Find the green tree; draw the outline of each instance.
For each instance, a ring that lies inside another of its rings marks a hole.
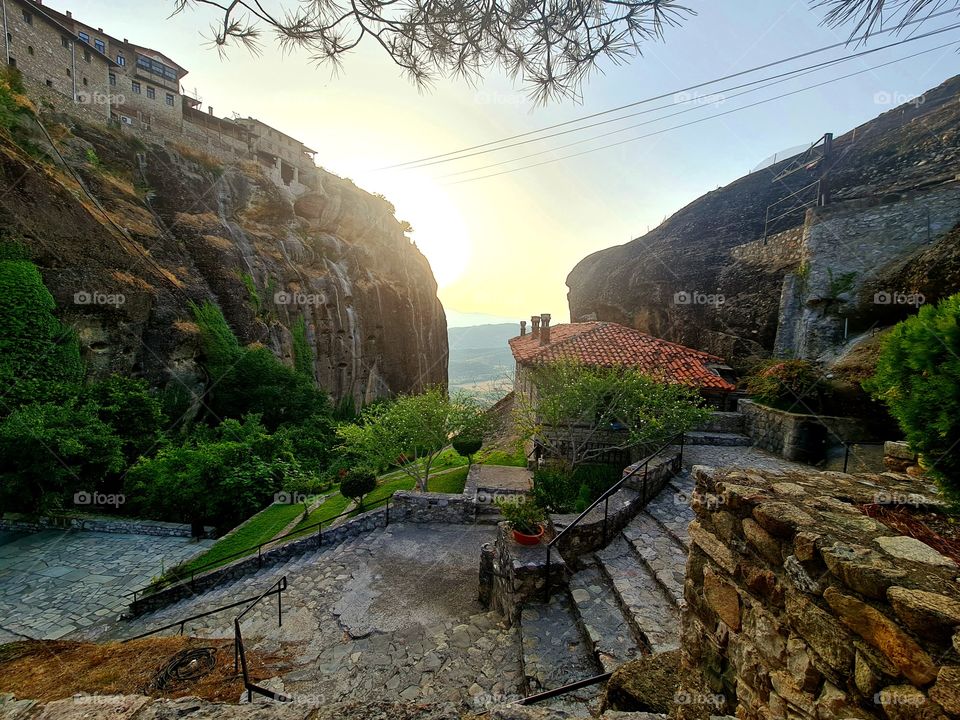
[[[519,394],[515,420],[522,435],[540,442],[549,456],[562,463],[571,471],[611,450],[622,450],[661,443],[707,419],[708,411],[700,407],[702,401],[696,389],[687,386],[665,383],[629,368],[611,368],[586,365],[567,358],[530,368],[530,379],[535,389],[535,399],[532,403],[525,395]]]
[[[229,528],[270,503],[277,492],[288,484],[300,483],[303,472],[284,438],[268,433],[257,416],[249,416],[242,421],[227,420],[214,428],[199,428],[181,445],[170,445],[163,448],[153,457],[141,459],[128,473],[129,499],[135,508],[147,515],[177,522],[190,522],[196,531],[204,524],[214,524],[221,528]]]
[[[340,493],[346,497],[355,500],[359,508],[363,509],[363,498],[375,489],[377,485],[376,473],[360,468],[356,468],[347,473],[340,483]]]
[[[101,420],[92,406],[77,406],[71,402],[66,405],[51,403],[34,403],[15,410],[0,423],[0,507],[33,512],[64,506],[77,491],[91,492],[103,490],[104,478],[124,469],[123,443],[113,432],[112,428]]]
[[[392,403],[372,406],[363,411],[359,423],[340,426],[337,431],[345,450],[359,458],[367,466],[379,471],[394,464],[399,464],[402,471],[413,478],[419,491],[426,491],[432,465],[440,453],[458,436],[482,436],[486,425],[486,414],[475,400],[461,393],[451,397],[441,388],[433,388],[420,395],[401,395]]]
[[[482,437],[470,436],[461,435],[455,438],[452,443],[453,448],[460,456],[468,458],[468,464],[472,464],[474,455],[482,448],[483,442]]]
[[[884,340],[875,375],[863,385],[876,398],[884,402],[904,433],[913,450],[921,455],[932,476],[937,480],[945,494],[953,503],[960,504],[960,294],[956,294],[935,305],[922,306],[917,315],[897,324]]]
[[[300,316],[292,329],[292,344],[294,363],[294,369],[299,373],[312,381],[314,378],[314,356],[306,335],[306,326],[304,318]]]
[[[146,381],[113,374],[104,380],[93,383],[85,388],[83,395],[95,409],[100,419],[110,427],[123,443],[125,456],[128,463],[134,463],[139,456],[152,450],[160,440],[167,422],[160,399],[150,391]]]

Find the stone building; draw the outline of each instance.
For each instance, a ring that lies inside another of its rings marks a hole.
[[[74,106],[85,106],[103,120],[109,120],[112,110],[113,91],[109,78],[118,66],[99,45],[89,45],[79,40],[72,26],[63,22],[66,17],[30,0],[0,0],[4,33],[6,63],[20,71],[28,88],[36,95],[62,110]]]
[[[125,38],[121,40],[106,33],[103,28],[96,28],[74,18],[71,12],[61,13],[45,8],[46,13],[71,31],[85,53],[88,48],[109,58],[113,63],[108,76],[109,91],[115,101],[111,107],[111,117],[123,125],[138,127],[164,135],[176,134],[183,128],[183,100],[180,81],[188,71],[163,53],[131,42]]]
[[[308,189],[314,189],[316,182],[316,167],[314,161],[315,151],[307,147],[300,141],[258,120],[249,117],[236,120],[250,131],[250,149],[255,155],[258,161],[266,167],[275,183],[287,186],[296,194],[303,194]]]

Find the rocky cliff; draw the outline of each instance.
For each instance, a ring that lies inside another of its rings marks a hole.
[[[774,351],[784,276],[801,270],[805,208],[795,209],[765,229],[777,239],[767,248],[761,242],[748,253],[735,251],[735,247],[762,240],[769,205],[782,203],[770,212],[773,218],[793,204],[783,199],[816,181],[825,167],[819,164],[804,165],[782,180],[773,179],[796,161],[789,158],[700,197],[647,234],[628,243],[594,253],[580,262],[567,277],[571,319],[594,318],[624,323],[652,334],[713,352],[742,367]],[[921,99],[890,111],[834,139],[832,158],[826,167],[834,204],[867,200],[877,203],[952,183],[960,171],[960,75],[927,92]],[[958,235],[946,227],[944,237],[930,237],[931,246],[915,252],[906,268],[902,262],[890,263],[885,273],[871,273],[870,287],[900,289],[910,277],[928,278],[927,267],[918,267],[917,262],[927,263],[933,276],[942,276],[945,282],[924,284],[927,302],[960,287],[948,280],[955,276],[954,264],[941,272],[943,258],[956,258]],[[891,305],[871,308],[872,322],[883,326],[901,318],[903,308]],[[809,189],[796,196],[802,201],[813,196]],[[840,277],[844,267],[825,268]]]
[[[292,362],[292,330],[302,317],[315,360],[315,378],[337,400],[351,396],[358,402],[447,382],[446,320],[429,263],[404,233],[391,204],[356,187],[352,182],[321,171],[315,191],[298,199],[272,183],[254,161],[229,165],[182,145],[146,145],[118,131],[84,125],[63,116],[43,116],[49,135],[28,115],[20,116],[11,140],[0,133],[0,228],[28,247],[57,303],[59,315],[77,331],[92,375],[114,372],[144,376],[159,387],[180,383],[196,391],[204,384],[196,329],[188,303],[209,300],[219,305],[242,343],[263,343],[286,362]]]

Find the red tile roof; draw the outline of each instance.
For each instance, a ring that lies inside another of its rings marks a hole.
[[[515,359],[522,364],[538,364],[562,358],[571,358],[586,364],[608,367],[624,366],[637,368],[654,376],[660,376],[672,382],[723,391],[732,391],[736,387],[706,367],[712,364],[724,364],[723,360],[716,356],[657,338],[625,326],[609,322],[584,322],[558,325],[550,327],[550,343],[542,346],[539,339],[529,334],[512,338],[509,343]]]

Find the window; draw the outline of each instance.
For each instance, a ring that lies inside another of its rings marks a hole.
[[[66,73],[68,77],[72,77],[72,73],[71,68],[67,67],[66,69]]]
[[[146,94],[149,99],[155,99],[156,93],[154,88],[148,85]]]
[[[118,53],[116,61],[119,66],[125,66],[125,59],[123,55]]]
[[[138,82],[132,82],[132,92],[135,94],[141,94],[141,84]]]
[[[84,86],[88,86],[88,79],[85,77],[82,78],[82,83]]]
[[[31,13],[25,10],[22,11],[23,20],[27,25],[32,25],[32,19],[33,17]]]
[[[90,38],[88,34],[84,32],[79,32],[78,34],[78,38],[83,42],[87,44],[89,44]]]
[[[166,104],[169,106],[174,107],[175,97],[173,94],[167,93],[166,94]]]
[[[48,79],[46,81],[46,86],[52,88],[54,87],[54,84],[52,80]]]
[[[98,39],[93,42],[95,47],[100,53],[105,53],[105,49],[106,50],[104,41]]]
[[[92,56],[90,51],[85,49],[84,54],[84,59],[87,63],[91,62],[91,58]]]
[[[158,61],[142,56],[138,55],[136,61],[137,68],[171,81],[176,81],[178,78],[177,72],[172,68]]]
[[[27,50],[29,55],[34,55],[34,50],[32,46],[28,46]]]
[[[70,39],[62,35],[61,40],[62,47],[67,48],[69,49],[70,45]]]
[[[116,86],[117,84],[117,79],[115,74],[113,73],[109,73],[109,82],[110,86]]]
[[[9,64],[10,66],[15,68],[17,67],[17,63],[15,58],[11,56],[9,59]]]

